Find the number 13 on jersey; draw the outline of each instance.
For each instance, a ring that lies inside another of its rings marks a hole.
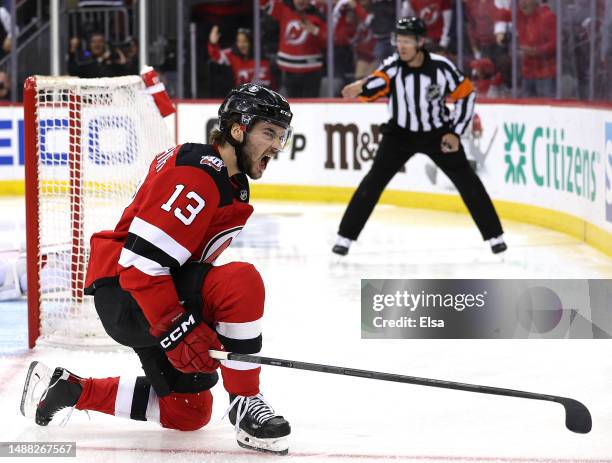
[[[187,217],[181,208],[175,206],[173,213],[180,221],[186,225],[190,225],[195,219],[198,213],[201,212],[205,205],[205,200],[194,191],[189,191],[185,196],[190,202],[184,207],[189,214]],[[177,184],[173,193],[165,203],[161,205],[161,209],[167,212],[171,212],[173,203],[176,201],[183,191],[186,185]]]

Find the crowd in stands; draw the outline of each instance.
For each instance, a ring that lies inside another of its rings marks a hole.
[[[133,38],[124,49],[117,47],[112,47],[108,45],[104,33],[97,31],[93,31],[89,36],[86,46],[83,46],[82,40],[76,37],[70,39],[68,58],[68,74],[82,78],[113,77],[138,73],[138,42]]]
[[[327,50],[330,33],[333,46],[333,92],[336,97],[346,83],[370,74],[385,58],[393,54],[392,34],[397,14],[403,16],[414,15],[422,18],[428,26],[426,47],[429,51],[442,54],[456,62],[461,55],[464,61],[457,64],[471,76],[481,97],[506,97],[511,95],[512,75],[512,33],[516,30],[519,96],[554,98],[557,90],[557,2],[552,0],[517,0],[516,26],[512,24],[511,0],[402,0],[399,5],[395,0],[334,0],[328,12],[328,0],[259,0],[261,32],[261,57],[257,76],[253,39],[253,1],[210,0],[196,3],[190,10],[190,21],[198,23],[197,52],[198,97],[222,97],[232,86],[251,81],[257,81],[283,92],[291,98],[328,96]],[[93,29],[86,37],[72,38],[69,46],[68,73],[82,77],[96,77],[132,74],[138,72],[138,42],[134,40],[115,46],[109,44],[103,33]],[[589,21],[595,19],[585,16],[577,25],[574,20],[574,36],[587,38],[580,43],[588,43]],[[462,5],[463,51],[459,54],[457,34],[457,1]],[[574,11],[582,11],[578,4],[590,3],[585,0],[567,0],[562,6],[575,5]],[[579,53],[577,47],[573,52],[584,62],[584,53]],[[572,85],[580,86],[580,76],[576,75]],[[602,10],[601,18],[596,18],[599,28],[605,15]],[[610,1],[596,0],[599,8]],[[575,46],[573,41],[569,40],[564,46]],[[327,30],[330,16],[332,30]],[[6,34],[0,40],[10,40]]]
[[[335,95],[345,83],[369,74],[387,57],[394,52],[391,35],[395,21],[397,4],[396,0],[333,0],[333,11],[327,11],[327,0],[260,0],[263,36],[277,35],[276,47],[262,54],[259,80],[271,84],[291,97],[314,97],[327,95],[326,53],[328,41],[328,15],[332,15],[334,53],[334,81]],[[482,96],[497,97],[509,96],[511,81],[510,33],[512,29],[511,0],[462,0],[465,38],[464,62],[459,64],[470,73]],[[554,97],[556,85],[556,14],[546,1],[534,0],[518,0],[517,30],[522,96],[533,97]],[[457,59],[456,0],[403,0],[400,12],[402,16],[413,15],[421,17],[428,26],[427,48],[431,51],[447,55],[452,61]],[[219,24],[211,24],[208,42],[208,58],[218,64],[230,66],[235,84],[254,78],[254,64],[251,32],[240,28],[234,36],[236,41],[223,49],[219,42]]]

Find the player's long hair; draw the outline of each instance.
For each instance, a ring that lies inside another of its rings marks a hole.
[[[216,127],[210,131],[208,138],[208,143],[213,144],[220,146],[224,145],[227,141],[227,136],[228,134],[221,131]],[[227,127],[231,128],[234,123],[239,123],[240,119],[240,115],[236,114],[231,116],[228,120]]]

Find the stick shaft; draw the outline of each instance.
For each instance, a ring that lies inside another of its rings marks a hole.
[[[394,374],[368,370],[364,370],[275,358],[246,354],[232,353],[210,350],[210,356],[219,360],[230,360],[295,369],[371,379],[411,384],[471,392],[554,402],[561,404],[565,410],[565,424],[568,429],[577,433],[587,433],[591,430],[592,422],[590,413],[584,405],[576,400],[558,396],[494,387],[427,378]]]
[[[216,351],[210,351],[212,358],[231,360],[273,366],[355,377],[411,384],[480,393],[557,402],[562,398],[556,396],[510,389],[464,383],[427,378],[410,376],[367,370],[355,369],[343,367],[260,356],[248,354],[241,354]]]

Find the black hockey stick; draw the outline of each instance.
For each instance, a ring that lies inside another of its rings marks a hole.
[[[380,372],[296,361],[245,354],[230,353],[221,351],[209,350],[211,357],[220,360],[229,360],[319,372],[365,378],[435,387],[481,393],[554,402],[561,404],[565,410],[565,425],[571,431],[578,433],[587,433],[591,430],[592,422],[590,411],[581,403],[573,399],[551,395],[502,388],[426,378],[409,376]]]

